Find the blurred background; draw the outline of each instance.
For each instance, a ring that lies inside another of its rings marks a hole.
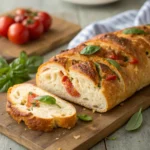
[[[88,5],[78,5],[66,2],[65,2],[62,0],[0,0],[0,13],[13,9],[16,7],[31,7],[41,9],[46,11],[54,15],[65,19],[74,23],[80,24],[83,27],[94,21],[104,19],[115,15],[121,12],[132,9],[139,9],[145,1],[146,0],[117,0],[116,2],[105,5],[87,6]],[[85,1],[86,0],[79,0],[81,1]],[[105,1],[103,0],[97,0],[100,1]],[[91,1],[92,3],[92,0],[88,0]],[[109,0],[104,0],[107,1]]]

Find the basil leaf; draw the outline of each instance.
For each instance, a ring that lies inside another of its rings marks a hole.
[[[88,115],[84,114],[80,114],[76,116],[78,117],[78,118],[83,121],[88,121],[86,122],[91,121],[92,121],[92,117]]]
[[[146,34],[146,32],[145,31],[138,28],[130,28],[123,30],[123,33],[126,34]]]
[[[140,107],[140,110],[131,117],[126,126],[125,129],[128,131],[136,130],[137,129],[141,126],[143,119],[142,112],[141,114],[142,109]]]
[[[5,68],[0,68],[0,76],[6,73],[7,73],[7,72],[9,69],[9,67],[3,67]]]
[[[112,59],[108,59],[110,58],[106,59],[108,62],[118,69],[121,69],[120,64],[114,60]]]
[[[38,100],[47,104],[56,104],[56,99],[54,97],[47,95],[43,95],[45,96],[39,96],[35,98],[34,99],[34,100]]]
[[[98,71],[99,80],[101,80],[100,68],[100,64],[96,62],[94,62],[96,69],[97,73]],[[101,85],[100,81],[98,84],[98,87],[102,86]]]
[[[28,58],[27,54],[26,54],[23,50],[20,54],[19,60],[20,58],[20,64],[25,64]]]
[[[26,63],[28,70],[29,73],[36,73],[37,70],[40,64],[41,65],[43,62],[43,57],[39,56],[32,56],[29,58],[28,59]]]
[[[4,58],[0,57],[0,68],[7,67],[8,65],[8,64]]]
[[[91,55],[95,53],[100,50],[100,46],[89,45],[85,47],[80,53],[80,54],[87,55]]]
[[[10,80],[8,81],[0,88],[0,92],[7,92],[8,88],[12,86],[13,85],[11,81]]]

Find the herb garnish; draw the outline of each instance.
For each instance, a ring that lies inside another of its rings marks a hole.
[[[146,32],[145,31],[138,28],[130,28],[123,30],[123,33],[126,34],[146,34]]]
[[[39,96],[33,99],[35,100],[39,100],[41,102],[48,104],[54,104],[58,106],[60,109],[61,107],[56,103],[56,99],[54,97],[47,95],[43,95],[45,96]]]
[[[106,60],[111,64],[118,69],[120,69],[120,64],[116,61],[112,59],[107,58]]]
[[[80,119],[80,120],[88,122],[88,121],[92,121],[92,117],[86,114],[80,114],[76,116]]]
[[[100,64],[96,62],[94,62],[96,69],[97,73],[98,71],[99,80],[101,80],[100,68]],[[100,81],[98,84],[98,87],[102,86],[101,85]]]
[[[95,53],[100,50],[100,46],[90,45],[86,46],[80,53],[80,54],[87,55],[91,55]]]
[[[140,110],[133,115],[128,122],[125,128],[127,131],[130,131],[138,129],[141,125],[143,120],[142,111],[141,113],[142,109],[140,107]]]
[[[13,86],[15,84],[22,83],[30,79],[30,74],[36,73],[37,69],[42,62],[43,62],[43,58],[40,56],[34,56],[28,57],[26,53],[25,52],[21,52],[19,57],[14,60],[14,61],[9,64],[8,64],[4,58],[0,57],[0,92],[6,92],[10,86]]]

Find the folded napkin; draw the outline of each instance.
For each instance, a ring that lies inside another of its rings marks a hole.
[[[150,22],[150,0],[149,0],[144,3],[140,10],[130,10],[122,13],[111,18],[109,18],[105,20],[98,21],[91,24],[86,27],[70,42],[68,47],[69,49],[74,47],[83,42],[91,38],[96,35],[101,33],[105,33],[114,31],[129,27],[134,26],[145,24],[149,24]]]

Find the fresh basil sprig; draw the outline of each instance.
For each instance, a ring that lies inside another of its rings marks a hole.
[[[95,53],[100,50],[100,46],[90,45],[86,46],[83,50],[81,50],[80,54],[87,55],[91,55]]]
[[[43,63],[43,58],[40,56],[34,56],[28,57],[26,53],[25,52],[21,52],[19,57],[17,58],[9,64],[8,64],[4,58],[0,57],[0,92],[6,92],[10,86],[13,86],[15,84],[22,83],[30,79],[30,74],[35,73],[36,73],[38,66]]]
[[[138,129],[141,125],[143,120],[142,111],[141,113],[142,109],[140,107],[140,110],[133,115],[128,122],[125,128],[127,131],[132,131]]]
[[[146,34],[146,32],[145,31],[138,28],[130,28],[123,30],[123,33],[126,34]]]
[[[88,121],[92,121],[93,120],[92,117],[86,114],[80,114],[76,116],[80,119],[80,120],[88,122]]]
[[[116,61],[112,59],[107,58],[107,61],[111,64],[118,69],[120,69],[121,68],[119,63]]]
[[[41,102],[48,104],[54,104],[58,106],[60,109],[61,107],[56,103],[56,99],[54,97],[47,95],[42,95],[44,96],[39,96],[33,99],[35,100],[39,100]]]

